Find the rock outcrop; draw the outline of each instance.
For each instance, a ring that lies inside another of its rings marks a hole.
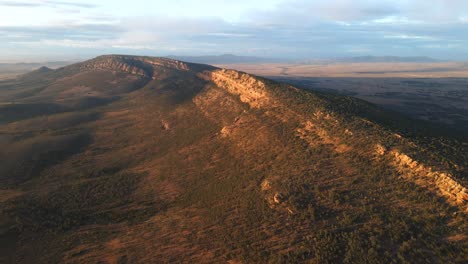
[[[156,79],[157,77],[157,69],[168,69],[184,71],[190,70],[188,64],[179,61],[162,58],[157,58],[137,57],[131,56],[111,55],[106,56],[101,56],[89,61],[85,63],[79,64],[79,68],[81,71],[100,70],[109,70],[117,72],[122,72],[140,76],[142,77]]]
[[[262,108],[267,115],[279,120],[284,123],[294,120],[300,125],[295,131],[296,136],[302,139],[312,148],[316,148],[318,144],[327,145],[340,154],[353,150],[352,144],[348,144],[349,138],[356,137],[350,128],[346,128],[336,117],[329,113],[319,110],[307,116],[291,109],[271,94],[265,83],[259,78],[245,73],[224,69],[209,71],[204,71],[197,76],[203,79],[209,81],[231,94],[239,97],[240,101],[247,104],[252,108]],[[396,151],[391,151],[381,144],[372,145],[375,151],[373,155],[362,158],[390,157],[391,163],[401,176],[435,192],[439,195],[447,198],[450,203],[462,206],[462,210],[466,210],[466,203],[468,196],[466,188],[456,181],[454,177],[448,173],[435,171],[403,154]],[[268,192],[267,199],[271,207],[279,204],[279,198],[274,192],[270,192],[271,186],[270,182],[263,182],[262,190]],[[231,135],[233,130],[239,127],[238,121],[222,127],[220,134],[224,137]],[[362,118],[362,123],[374,124]],[[393,134],[396,138],[401,139],[401,135]],[[335,131],[342,131],[340,134]]]
[[[352,149],[349,145],[343,143],[341,139],[335,136],[331,136],[327,131],[327,130],[323,128],[319,125],[322,117],[316,115],[316,123],[309,121],[303,122],[303,127],[296,129],[297,134],[300,138],[304,140],[313,148],[318,140],[315,140],[313,134],[319,137],[321,143],[333,146],[334,150],[339,153],[343,153],[348,151]]]
[[[452,203],[461,206],[464,210],[468,212],[468,208],[466,206],[468,199],[468,190],[455,180],[452,174],[436,171],[413,159],[407,155],[394,150],[388,153],[392,156],[394,166],[400,171],[403,178],[411,180],[417,184],[426,188],[433,189],[442,196],[447,198]]]
[[[199,77],[205,80],[210,81],[232,94],[239,96],[241,101],[250,105],[250,107],[257,108],[268,105],[271,101],[264,83],[251,75],[232,70],[220,69],[222,70],[206,71],[200,74]]]

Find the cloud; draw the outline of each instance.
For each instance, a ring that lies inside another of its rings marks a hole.
[[[295,24],[300,25],[303,23],[314,23],[318,21],[349,22],[360,22],[376,20],[383,20],[390,17],[408,21],[416,21],[429,23],[448,22],[458,21],[461,17],[468,16],[468,1],[464,0],[380,0],[376,1],[368,0],[316,0],[312,1],[304,0],[289,0],[281,3],[274,8],[268,11],[256,10],[251,10],[244,18],[254,21],[262,20],[270,23]]]
[[[433,0],[429,1],[425,0],[411,0],[413,1],[405,0],[404,3],[401,14],[403,16],[419,20],[428,23],[455,22],[459,20],[459,18],[468,15],[468,1],[464,0]]]
[[[38,42],[46,40],[59,40],[92,41],[97,41],[103,39],[112,39],[123,32],[123,30],[117,26],[101,24],[85,24],[83,25],[74,25],[52,26],[38,26],[34,27],[26,26],[17,27],[5,26],[0,26],[0,40],[3,42],[15,41],[16,43],[27,42]]]
[[[459,58],[468,53],[468,36],[466,32],[468,1],[448,0],[434,0],[429,4],[421,0],[383,0],[379,1],[359,0],[319,0],[313,1],[291,0],[277,5],[268,10],[251,10],[234,23],[217,16],[210,16],[209,11],[202,17],[178,17],[156,14],[150,16],[122,17],[92,13],[87,13],[65,20],[50,22],[47,26],[23,27],[0,27],[0,48],[8,45],[31,50],[48,49],[52,52],[60,48],[72,52],[86,50],[94,52],[121,52],[164,55],[175,53],[182,55],[218,54],[223,53],[246,54],[259,56],[304,58],[338,56],[371,55],[391,55],[410,56],[425,55],[444,58]],[[92,9],[93,5],[85,6],[77,2],[51,1],[40,1],[37,6],[85,7]],[[14,1],[19,5],[26,5],[32,1]],[[13,1],[0,1],[1,6]]]
[[[37,7],[42,5],[38,3],[29,2],[5,1],[0,1],[0,6],[13,7]]]
[[[41,1],[23,1],[19,0],[21,1],[0,1],[0,6],[13,7],[48,7],[57,8],[68,7],[89,8],[94,8],[98,6],[98,5],[93,4],[76,2],[62,1],[43,0]]]
[[[420,40],[435,40],[435,38],[430,36],[426,36],[412,35],[400,34],[396,34],[398,35],[385,35],[384,38],[391,39],[399,39]]]
[[[45,1],[45,3],[50,5],[65,6],[75,7],[88,8],[94,8],[98,6],[98,5],[86,3],[74,2],[56,1]]]
[[[166,55],[175,52],[182,54],[206,54],[223,53],[246,54],[274,57],[291,57],[300,58],[361,55],[429,55],[437,57],[453,56],[454,53],[466,50],[460,43],[468,43],[468,36],[465,36],[462,25],[453,23],[429,26],[425,24],[338,23],[322,21],[297,26],[293,24],[230,23],[218,18],[203,18],[199,19],[166,17],[135,17],[122,19],[112,24],[91,23],[87,24],[71,23],[45,27],[0,27],[0,39],[4,42],[9,42],[19,46],[24,45],[30,48],[40,46],[102,50],[112,48],[119,51],[133,53],[138,50]],[[451,52],[440,47],[459,47]]]
[[[313,14],[325,20],[340,21],[349,21],[366,20],[390,16],[399,12],[399,7],[386,1],[378,1],[356,0],[351,1],[349,0],[337,0],[333,1],[319,0],[311,3],[308,1],[301,1],[296,3],[297,7],[306,7],[305,11]]]

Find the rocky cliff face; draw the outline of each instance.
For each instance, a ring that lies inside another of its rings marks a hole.
[[[198,76],[206,80],[211,81],[220,87],[226,90],[230,93],[239,96],[241,101],[245,103],[248,103],[251,107],[256,108],[269,105],[271,103],[271,99],[267,92],[265,87],[265,83],[255,78],[248,74],[232,70],[220,69],[222,70],[209,71],[205,71]]]
[[[179,61],[162,58],[153,58],[129,56],[113,55],[101,56],[81,64],[79,64],[79,69],[82,71],[109,70],[117,72],[122,72],[140,76],[142,77],[156,79],[159,71],[163,70],[173,70],[186,71],[190,70],[188,64]]]
[[[447,198],[451,203],[462,206],[463,211],[468,212],[468,208],[466,206],[468,199],[468,190],[456,181],[450,173],[435,171],[432,168],[428,167],[405,154],[397,151],[392,151],[389,153],[393,158],[395,166],[401,174],[401,177],[411,180],[421,186],[435,190],[438,194]]]
[[[333,114],[320,111],[316,111],[309,115],[295,111],[273,96],[265,83],[259,78],[243,73],[232,70],[220,69],[212,71],[205,71],[197,76],[211,82],[228,93],[239,97],[240,101],[247,104],[252,108],[263,109],[267,115],[284,123],[292,121],[299,125],[295,131],[296,136],[305,141],[311,149],[321,144],[327,145],[334,151],[340,154],[353,151],[353,141],[358,141],[364,135],[357,136],[344,124],[340,124],[338,117]],[[458,182],[451,174],[434,170],[400,152],[397,148],[389,150],[381,144],[373,145],[372,141],[364,141],[363,145],[356,146],[360,149],[368,147],[374,150],[372,154],[361,154],[363,159],[373,160],[375,155],[389,158],[378,162],[387,162],[397,170],[401,177],[428,189],[447,199],[452,204],[459,206],[462,211],[467,211],[466,203],[468,199],[467,189]],[[219,133],[224,137],[231,137],[241,133],[235,131],[244,128],[248,118],[244,115],[240,115],[233,123],[225,125]],[[376,126],[372,122],[362,119],[361,124]],[[397,135],[398,141],[407,142],[401,136]],[[395,136],[389,133],[389,137]]]

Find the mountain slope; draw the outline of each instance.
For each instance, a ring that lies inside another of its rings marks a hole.
[[[168,262],[254,262],[373,263],[438,262],[461,263],[467,258],[466,215],[466,140],[430,135],[414,136],[414,129],[404,125],[405,120],[365,102],[350,98],[309,92],[240,72],[160,58],[110,55],[44,73],[33,80],[26,78],[0,83],[0,142],[5,146],[0,152],[3,162],[0,168],[1,191],[0,246],[5,262],[129,263]]]

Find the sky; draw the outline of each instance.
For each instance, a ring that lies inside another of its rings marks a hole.
[[[129,54],[155,56],[178,55],[191,56],[227,54],[280,58],[305,59],[374,55],[411,56],[428,56],[441,59],[456,60],[468,60],[468,0],[230,0],[73,0],[0,0],[0,62],[26,61],[79,60],[105,54]]]

